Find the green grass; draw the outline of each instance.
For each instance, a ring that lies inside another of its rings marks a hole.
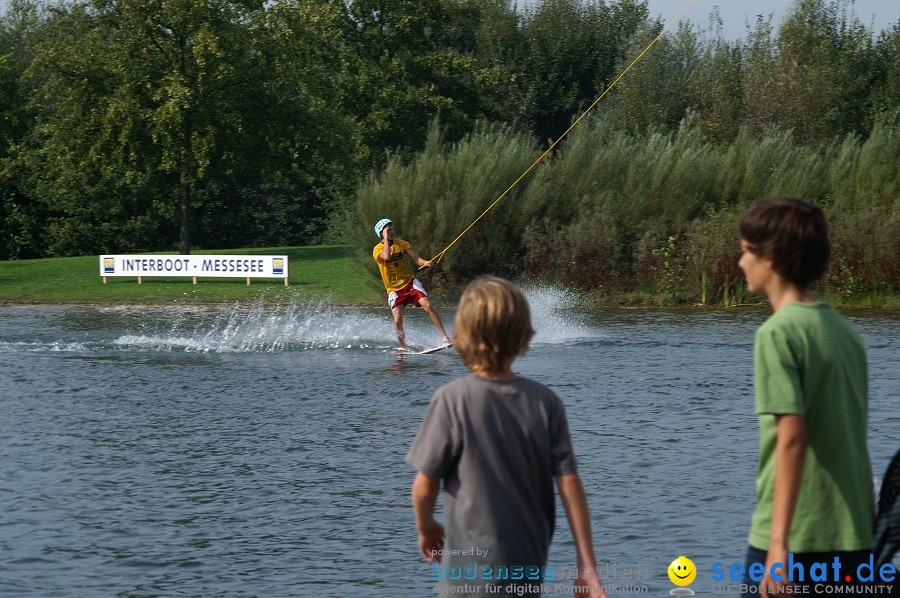
[[[196,287],[190,277],[147,277],[139,286],[136,277],[111,277],[105,285],[99,274],[98,256],[0,261],[0,303],[155,303],[159,304],[226,303],[262,300],[268,303],[327,303],[335,305],[385,305],[384,291],[380,281],[367,270],[356,253],[348,246],[314,246],[219,250],[198,250],[197,253],[228,254],[287,255],[289,259],[290,286],[285,288],[279,279],[253,279],[249,287],[244,279],[200,278]],[[583,302],[586,307],[597,308],[613,306],[668,306],[658,291],[651,288],[629,291],[600,292],[596,289],[584,291]],[[900,297],[888,294],[847,297],[826,293],[824,298],[843,308],[900,310]],[[432,285],[426,284],[437,301],[454,302],[460,288],[445,282]],[[764,304],[764,299],[746,296],[744,302]]]
[[[359,261],[348,246],[317,246],[239,249],[214,251],[198,250],[197,253],[222,254],[285,255],[289,257],[289,286],[285,287],[280,279],[251,279],[251,285],[246,285],[245,279],[199,278],[196,286],[189,277],[145,277],[139,286],[136,277],[111,277],[105,285],[99,273],[99,256],[7,261],[0,261],[0,302],[145,303],[213,303],[255,300],[261,298],[268,303],[316,303],[380,305],[384,303],[384,291],[380,283]]]

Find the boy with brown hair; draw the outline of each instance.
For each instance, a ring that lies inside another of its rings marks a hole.
[[[470,283],[462,295],[455,321],[455,347],[472,374],[445,385],[435,393],[426,417],[405,460],[418,470],[412,489],[419,548],[426,560],[433,563],[441,594],[466,595],[539,596],[554,525],[554,477],[574,536],[580,578],[576,580],[576,596],[605,596],[596,569],[588,507],[576,466],[563,404],[553,392],[537,382],[518,376],[510,369],[515,358],[526,350],[533,334],[528,303],[521,291],[506,280],[486,275]],[[433,518],[435,505],[442,481],[444,489],[444,527]]]
[[[825,220],[822,210],[796,197],[776,197],[763,200],[747,211],[740,225],[741,268],[745,275],[749,291],[767,296],[774,312],[757,331],[755,341],[755,401],[760,423],[760,451],[757,478],[758,503],[752,519],[746,569],[757,563],[764,564],[761,593],[778,594],[787,586],[804,585],[813,591],[822,585],[810,583],[810,569],[814,563],[826,563],[829,568],[837,556],[842,566],[838,585],[846,585],[844,575],[855,577],[857,564],[866,560],[874,542],[872,534],[872,487],[867,442],[867,368],[864,346],[858,333],[828,304],[811,295],[809,286],[825,273],[830,251]]]

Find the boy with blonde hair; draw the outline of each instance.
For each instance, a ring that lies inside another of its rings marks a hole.
[[[526,350],[533,334],[528,303],[521,291],[506,280],[486,275],[470,283],[462,295],[455,322],[455,347],[472,374],[445,385],[435,393],[426,417],[405,460],[418,470],[412,490],[419,547],[425,559],[433,564],[439,592],[456,596],[540,596],[543,577],[552,577],[545,564],[554,526],[554,477],[574,536],[579,571],[575,596],[605,596],[596,569],[588,507],[576,465],[563,404],[553,392],[537,382],[518,376],[510,369],[515,358]],[[434,519],[435,504],[443,482],[445,528]]]

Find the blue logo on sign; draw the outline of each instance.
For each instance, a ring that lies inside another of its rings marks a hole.
[[[115,272],[115,258],[104,258],[104,273],[110,274]]]
[[[283,262],[284,262],[283,258],[273,258],[273,274],[280,275],[284,274],[283,266]]]

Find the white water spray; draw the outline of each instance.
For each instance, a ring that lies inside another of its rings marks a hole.
[[[371,309],[359,308],[344,309],[325,303],[317,305],[267,305],[261,300],[248,305],[237,303],[231,306],[125,306],[90,308],[78,308],[76,332],[72,337],[47,339],[0,339],[0,353],[19,352],[177,352],[210,353],[284,352],[315,350],[372,350],[389,351],[397,345],[391,314],[387,307]],[[598,331],[577,308],[579,301],[575,294],[558,288],[522,285],[531,307],[533,326],[536,332],[533,344],[571,344],[600,337]],[[409,308],[406,312],[405,324],[409,346],[421,349],[437,346],[441,337],[422,309]],[[452,336],[454,313],[451,306],[437,304],[444,322]]]
[[[208,308],[176,314],[169,320],[163,319],[158,311],[149,330],[138,334],[126,334],[113,341],[118,347],[142,350],[228,353],[233,352],[273,352],[321,349],[352,349],[385,348],[391,345],[391,328],[385,325],[384,318],[373,312],[356,309],[339,309],[326,304],[310,307],[293,305],[283,306],[266,306],[260,302],[249,307],[237,304],[229,309],[214,309]]]
[[[532,343],[537,344],[565,344],[599,338],[599,331],[588,323],[584,316],[575,310],[579,304],[579,298],[572,292],[556,287],[520,285],[528,300],[531,309],[532,325],[536,333]]]

